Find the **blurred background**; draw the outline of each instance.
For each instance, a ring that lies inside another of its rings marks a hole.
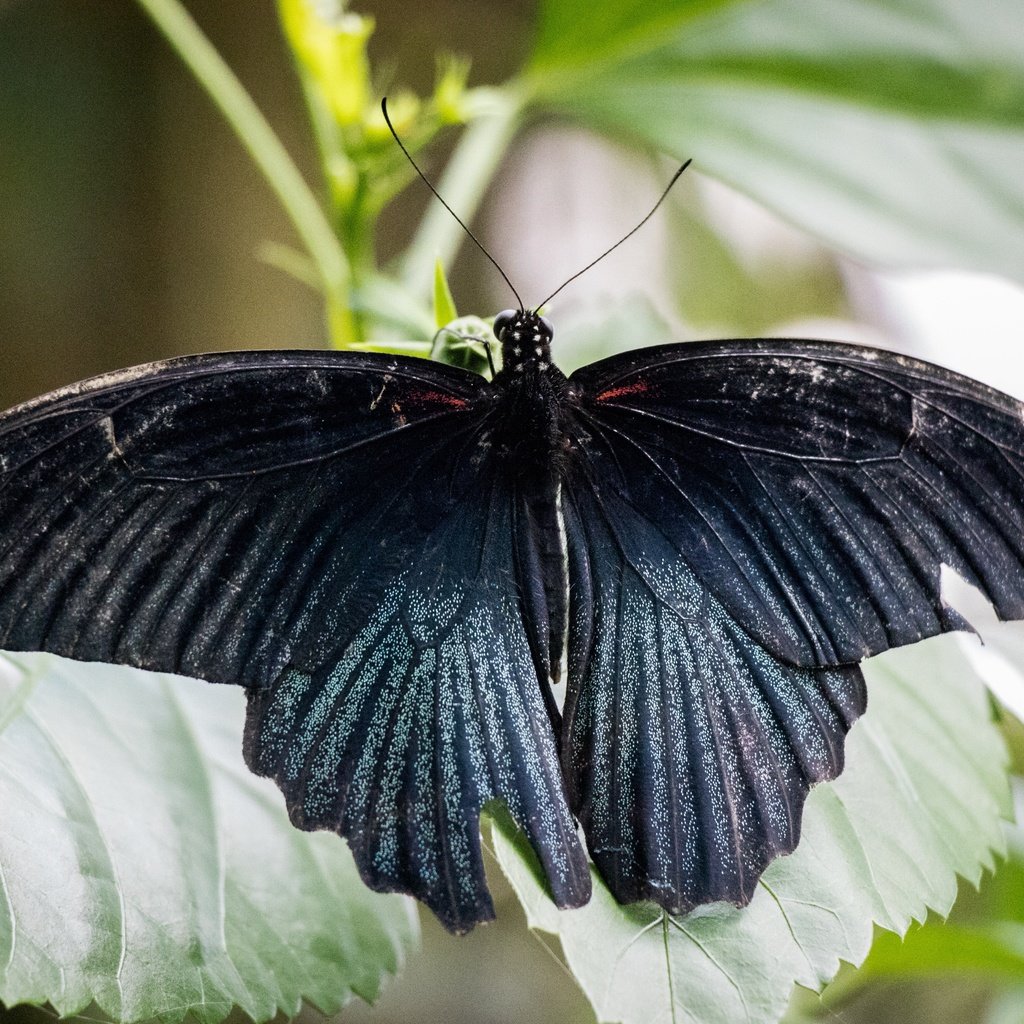
[[[316,294],[259,257],[264,242],[298,243],[280,207],[225,122],[136,5],[125,0],[3,0],[0,9],[0,398],[4,406],[103,370],[182,353],[246,347],[295,347],[324,345],[320,300]],[[646,293],[677,338],[785,332],[873,340],[960,368],[1011,391],[1024,377],[1024,301],[1018,288],[985,275],[881,274],[831,253],[738,194],[700,174],[699,164],[676,186],[676,202],[613,257],[573,285],[554,308],[561,331],[601,318],[636,292]],[[643,217],[674,168],[550,120],[520,137],[508,155],[476,221],[527,301],[547,293]],[[445,50],[473,58],[472,85],[501,82],[515,71],[528,53],[534,11],[531,4],[491,0],[428,0],[416,5],[369,1],[359,7],[377,20],[369,52],[384,75],[425,94],[435,77],[434,54]],[[311,181],[318,180],[317,161],[300,89],[271,1],[192,0],[187,6],[244,83]],[[465,245],[450,279],[461,311],[490,314],[513,301],[489,265]],[[402,251],[427,201],[425,189],[412,187],[383,212],[377,236],[382,257]],[[427,167],[438,173],[451,140],[443,135],[429,152]]]
[[[224,349],[323,346],[325,339],[320,296],[260,258],[266,241],[297,245],[291,225],[235,137],[150,22],[127,0],[0,0],[0,403],[5,406],[101,371],[183,353]],[[783,334],[838,338],[885,345],[951,366],[1024,397],[1024,292],[995,276],[941,271],[885,272],[836,254],[740,194],[700,173],[699,164],[680,181],[672,203],[623,248],[567,291],[554,308],[560,362],[566,369],[611,349],[659,339]],[[528,303],[537,300],[639,221],[660,192],[675,166],[550,119],[533,125],[510,149],[475,222]],[[594,1015],[555,955],[525,929],[517,903],[495,870],[498,923],[455,940],[424,916],[425,949],[374,1009],[354,1004],[341,1020],[384,1022],[588,1022]],[[366,0],[357,9],[377,19],[370,54],[382,75],[427,94],[435,78],[434,55],[443,49],[472,57],[472,85],[500,83],[516,71],[528,54],[535,9],[515,0],[421,0],[416,4]],[[188,8],[254,97],[310,180],[318,181],[318,164],[300,88],[270,0],[189,0]],[[951,972],[914,981],[889,976],[831,1008],[797,997],[793,1020],[983,1022],[1024,1021],[1024,1005],[1013,978]],[[466,245],[449,275],[460,311],[488,315],[513,302],[483,257]],[[1021,914],[1021,867],[1012,865],[1004,880],[965,898],[955,914],[966,922]],[[425,190],[413,186],[384,212],[376,239],[382,259],[402,251],[428,202]],[[436,174],[452,141],[442,134],[424,162]],[[8,1021],[35,1019],[42,1012],[21,1008],[3,1014]]]
[[[229,127],[138,7],[127,0],[0,0],[0,400],[5,406],[99,371],[177,354],[221,349],[323,346],[320,296],[259,259],[260,244],[272,240],[298,245],[287,219]],[[435,76],[434,54],[441,49],[474,56],[474,82],[497,82],[517,68],[527,48],[530,5],[510,2],[369,3],[359,9],[377,19],[370,50],[387,76],[426,94]],[[298,81],[271,0],[202,0],[186,5],[263,110],[309,179],[318,181],[317,159]],[[381,254],[396,253],[407,242],[427,199],[415,188],[386,211],[379,235]],[[470,255],[457,277],[459,299],[465,308],[491,313],[497,287],[478,257]],[[443,138],[431,162],[436,169],[446,149]]]

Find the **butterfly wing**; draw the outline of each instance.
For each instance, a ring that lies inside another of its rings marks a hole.
[[[841,772],[844,735],[866,704],[857,660],[965,623],[940,600],[940,566],[947,563],[986,592],[1004,618],[1024,618],[1024,411],[1019,403],[953,373],[886,353],[816,341],[703,342],[627,353],[584,368],[570,378],[573,446],[563,500],[570,557],[570,655],[562,756],[572,805],[583,824],[594,859],[619,900],[653,899],[673,912],[716,899],[746,902],[765,864],[797,843],[802,805],[810,784]]]
[[[811,783],[835,777],[842,770],[844,734],[866,706],[863,680],[857,666],[813,670],[789,666],[772,657],[749,636],[683,560],[665,536],[658,521],[616,493],[617,475],[612,452],[592,440],[578,458],[563,498],[570,580],[569,686],[564,709],[563,762],[571,804],[586,833],[592,857],[616,898],[625,903],[650,898],[675,914],[712,900],[747,903],[762,871],[775,856],[794,850],[799,837],[802,806]]]
[[[967,624],[941,601],[940,566],[947,564],[985,593],[1003,619],[1024,618],[1024,405],[968,378],[926,363],[872,349],[813,341],[771,340],[697,343],[626,354],[584,368],[572,377],[583,429],[597,435],[621,471],[614,485],[625,501],[653,516],[669,542],[734,618],[775,655],[797,666],[846,664],[951,629],[965,629]]]
[[[376,889],[410,892],[427,902],[449,928],[461,931],[492,915],[481,859],[477,819],[485,802],[501,797],[536,847],[561,905],[582,903],[590,892],[586,865],[563,794],[558,759],[540,680],[545,668],[529,625],[530,589],[517,579],[530,542],[514,530],[522,500],[487,446],[494,391],[480,377],[421,361],[362,354],[295,352],[192,357],[96,379],[22,406],[0,419],[0,647],[120,663],[245,685],[250,691],[245,753],[253,770],[276,777],[298,826],[334,829],[348,838],[365,881]]]

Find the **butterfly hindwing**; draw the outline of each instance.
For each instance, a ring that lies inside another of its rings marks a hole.
[[[561,905],[577,905],[589,896],[589,876],[565,797],[540,673],[545,660],[526,587],[518,582],[524,544],[513,535],[521,499],[488,445],[493,392],[479,376],[415,360],[357,354],[294,352],[192,357],[88,382],[11,411],[0,420],[0,646],[132,665],[245,685],[250,693],[245,753],[253,769],[278,780],[297,825],[337,830],[348,838],[363,876],[374,888],[415,893],[454,931],[493,916],[482,865],[477,821],[486,802],[501,797],[536,847]]]
[[[803,802],[811,784],[837,776],[842,768],[845,733],[865,707],[865,690],[859,668],[804,669],[782,664],[747,634],[680,557],[655,520],[616,493],[620,481],[614,451],[589,438],[578,453],[563,503],[569,551],[570,594],[569,687],[565,705],[563,763],[572,807],[582,823],[593,858],[616,898],[625,903],[650,898],[675,914],[712,900],[747,903],[762,871],[775,856],[793,850],[798,840]]]
[[[822,342],[771,340],[693,343],[627,353],[583,368],[571,377],[582,431],[599,438],[619,472],[611,485],[620,497],[655,521],[672,547],[743,628],[781,659],[806,667],[850,663],[966,623],[940,599],[940,569],[946,563],[983,591],[1004,619],[1024,618],[1024,460],[1021,404],[985,386],[941,368],[877,350]]]
[[[364,879],[376,889],[408,891],[426,901],[451,930],[461,930],[493,915],[485,883],[478,833],[479,810],[487,801],[501,796],[538,851],[558,905],[579,905],[589,897],[589,874],[563,794],[558,758],[517,593],[508,584],[514,565],[513,504],[500,471],[477,478],[482,491],[462,504],[392,582],[337,664],[312,676],[287,675],[273,690],[251,692],[246,754],[252,769],[275,777],[288,797],[295,823],[305,828],[330,828],[348,836]]]

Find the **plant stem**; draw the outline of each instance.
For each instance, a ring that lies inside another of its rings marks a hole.
[[[466,222],[471,219],[520,124],[524,105],[519,95],[505,88],[487,90],[486,111],[476,118],[464,132],[437,186],[438,190]],[[428,208],[410,245],[401,261],[400,278],[410,294],[427,301],[432,292],[436,262],[439,258],[447,272],[465,236],[462,228],[436,200]]]
[[[348,296],[350,283],[349,268],[342,249],[318,201],[272,128],[243,86],[178,0],[137,0],[220,110],[261,171],[283,206],[316,266],[325,296],[332,342],[339,347],[359,340],[356,326],[349,308]]]

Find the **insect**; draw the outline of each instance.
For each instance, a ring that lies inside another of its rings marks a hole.
[[[814,341],[728,341],[665,346],[612,357],[565,377],[550,361],[551,328],[533,312],[498,316],[505,365],[494,380],[413,358],[339,352],[250,352],[180,358],[75,384],[0,417],[0,647],[174,672],[247,687],[246,761],[279,783],[297,827],[334,829],[348,838],[364,878],[373,888],[414,893],[456,932],[491,916],[477,829],[481,807],[499,797],[534,845],[560,907],[586,902],[590,878],[574,819],[581,822],[595,865],[620,901],[653,899],[674,913],[710,900],[746,901],[767,862],[795,847],[807,787],[841,772],[844,734],[866,705],[858,660],[965,624],[939,597],[943,562],[983,590],[1004,619],[1024,618],[1024,407],[958,374],[880,351]],[[565,646],[569,687],[561,716],[550,693]]]
[[[486,803],[500,799],[533,845],[559,907],[585,904],[592,884],[578,822],[597,870],[620,901],[653,900],[674,914],[710,901],[748,902],[767,863],[796,847],[808,787],[841,772],[845,734],[866,706],[861,659],[944,631],[970,628],[939,594],[943,563],[983,591],[1003,619],[1024,619],[1024,405],[948,370],[882,351],[817,341],[753,340],[688,343],[627,352],[564,375],[551,360],[552,326],[535,311],[519,308],[496,317],[503,364],[492,380],[456,367],[396,356],[346,352],[245,352],[176,358],[78,383],[0,415],[0,647],[177,673],[247,688],[245,757],[252,770],[278,782],[295,826],[344,835],[368,886],[414,894],[456,933],[493,916],[480,847],[479,817]],[[551,692],[565,654],[568,687],[561,711]]]

